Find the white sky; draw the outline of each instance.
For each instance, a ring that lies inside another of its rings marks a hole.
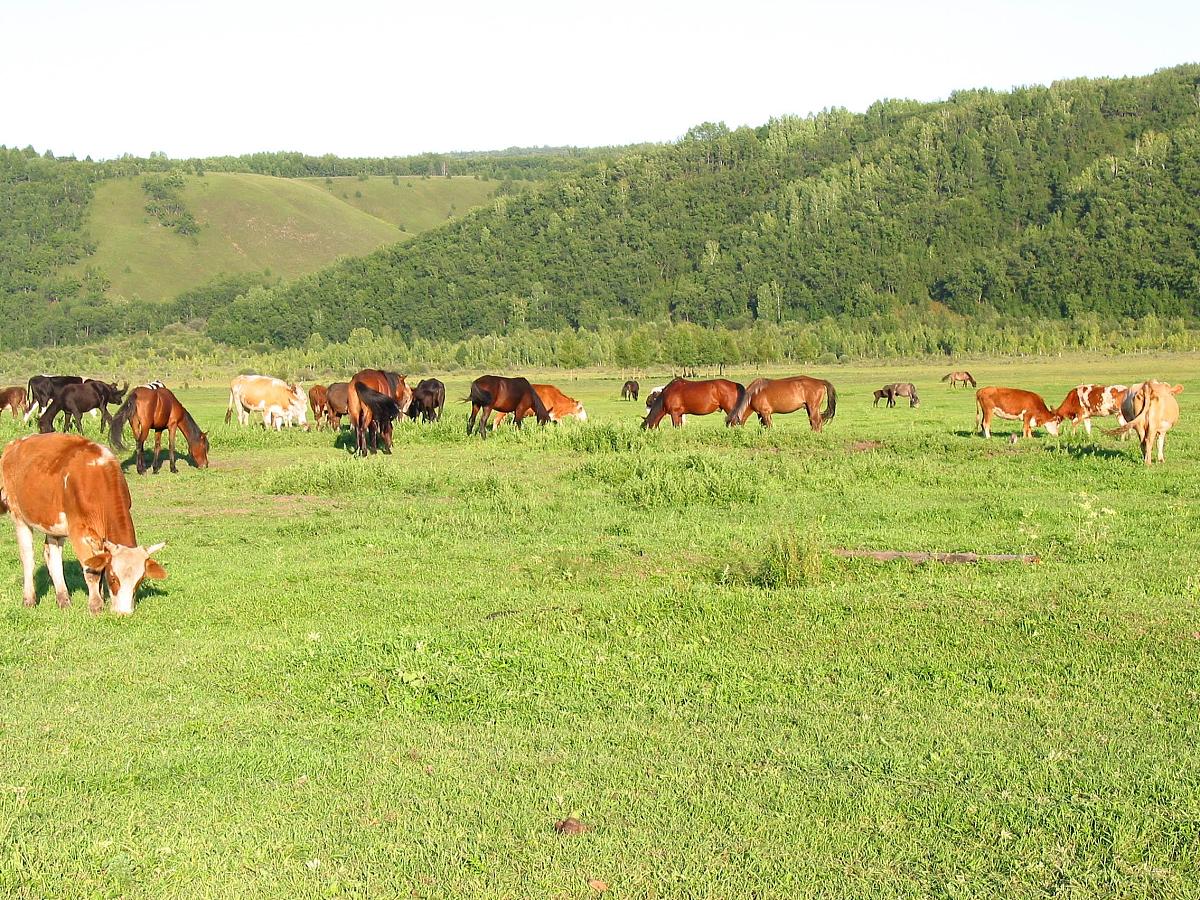
[[[955,89],[1040,84],[1067,77],[1142,74],[1200,58],[1200,2],[1107,2],[813,2],[603,0],[585,5],[571,0],[426,0],[422,2],[229,0],[183,3],[176,0],[0,0],[0,144],[99,158],[163,151],[176,158],[277,150],[374,156],[548,145],[590,146],[673,140],[701,121],[756,125],[783,114],[804,114],[837,105],[860,111],[881,97],[943,98]]]

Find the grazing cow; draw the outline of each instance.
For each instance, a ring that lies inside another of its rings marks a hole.
[[[468,399],[472,406],[467,425],[468,436],[475,429],[477,416],[480,437],[486,437],[490,418],[493,411],[513,412],[514,425],[520,429],[525,415],[532,409],[540,426],[551,421],[549,413],[536,391],[526,378],[485,375],[475,379],[471,386]]]
[[[639,383],[635,380],[627,380],[622,387],[621,396],[621,400],[630,400],[637,401],[640,388]]]
[[[956,371],[943,376],[941,380],[943,382],[949,381],[952,388],[959,383],[963,383],[964,389],[968,384],[972,387],[977,387],[976,382],[970,372],[964,371]]]
[[[342,417],[348,414],[348,382],[336,382],[329,385],[326,395],[326,404],[328,423],[332,430],[340,431]]]
[[[11,409],[14,420],[25,410],[28,402],[26,386],[17,386],[0,388],[0,415],[5,408]]]
[[[101,420],[101,428],[106,429],[112,421],[108,408],[109,403],[121,403],[128,388],[128,384],[118,389],[115,383],[107,383],[87,378],[81,384],[71,383],[62,385],[51,397],[49,405],[41,414],[38,421],[40,433],[46,433],[54,430],[53,423],[59,412],[64,412],[64,432],[70,430],[74,419],[74,426],[78,433],[83,434],[82,417],[85,412],[99,413]]]
[[[977,406],[977,424],[985,438],[990,438],[992,416],[996,415],[1002,418],[1023,421],[1023,437],[1031,437],[1033,428],[1041,426],[1052,436],[1057,435],[1061,417],[1047,407],[1042,397],[1035,393],[1021,389],[990,386],[978,390],[976,394]]]
[[[231,383],[225,423],[229,423],[236,408],[240,426],[248,424],[251,411],[262,413],[264,429],[273,427],[277,430],[297,419],[306,431],[309,427],[306,414],[307,398],[301,386],[263,375],[239,375]]]
[[[422,379],[412,393],[412,400],[407,412],[408,417],[415,420],[419,417],[425,422],[435,422],[439,420],[444,408],[446,390],[444,385],[439,379]]]
[[[1124,425],[1126,420],[1121,414],[1121,405],[1129,388],[1123,385],[1110,385],[1084,384],[1072,389],[1055,411],[1058,416],[1076,426],[1082,423],[1086,433],[1091,436],[1091,416],[1104,417],[1118,415],[1118,425]]]
[[[1130,388],[1122,404],[1121,415],[1127,420],[1125,424],[1109,433],[1124,434],[1131,430],[1136,432],[1143,449],[1144,461],[1147,466],[1152,465],[1152,450],[1156,441],[1158,462],[1164,462],[1164,448],[1166,433],[1178,422],[1179,410],[1176,396],[1183,391],[1183,384],[1172,386],[1162,381],[1148,381]]]
[[[326,386],[318,384],[314,384],[308,391],[309,400],[313,413],[313,418],[317,428],[321,427],[323,420],[329,419],[327,398],[328,390]]]
[[[151,556],[166,545],[138,546],[130,512],[131,498],[119,461],[110,450],[81,436],[52,433],[26,436],[8,444],[0,461],[0,510],[9,512],[14,523],[24,576],[23,600],[27,608],[37,604],[34,583],[34,530],[46,536],[43,557],[61,608],[69,605],[69,591],[64,578],[62,552],[68,538],[81,565],[89,596],[89,612],[99,613],[103,606],[102,584],[107,584],[113,613],[126,616],[133,612],[135,592],[143,578],[164,579],[167,573]]]
[[[582,403],[566,395],[553,385],[545,384],[533,384],[532,387],[546,408],[551,422],[556,423],[573,416],[577,418],[582,422],[587,420],[587,414]],[[509,413],[498,410],[492,427],[498,426]],[[515,420],[518,416],[523,417],[529,413],[530,408],[520,408],[512,413]]]
[[[39,417],[49,405],[54,395],[65,384],[82,384],[83,378],[79,376],[49,375],[38,375],[30,378],[28,382],[28,390],[29,400],[24,418],[25,423],[35,416]]]

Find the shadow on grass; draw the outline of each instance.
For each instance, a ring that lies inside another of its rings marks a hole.
[[[79,561],[63,559],[64,578],[73,606],[82,599],[82,605],[87,607],[88,589],[83,574],[82,566]],[[39,605],[46,602],[55,603],[55,594],[53,584],[46,566],[42,565],[35,568],[34,581],[35,596],[39,599]],[[167,592],[149,580],[144,580],[137,590],[136,603],[139,605],[148,599],[167,595]],[[106,589],[102,588],[105,594],[106,606],[109,599]]]

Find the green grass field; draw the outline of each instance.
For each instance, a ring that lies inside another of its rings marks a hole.
[[[484,202],[495,184],[468,178],[438,179],[401,178],[401,187],[393,186],[391,178],[339,179],[345,189],[330,191],[321,179],[287,179],[247,174],[209,173],[202,177],[188,176],[181,197],[202,228],[195,237],[179,235],[145,211],[146,200],[141,177],[113,179],[97,186],[86,230],[97,245],[96,253],[74,268],[79,272],[90,265],[109,277],[113,296],[166,299],[219,275],[268,270],[289,279],[319,269],[343,255],[360,255],[444,223],[450,215],[457,216]]]
[[[133,617],[88,616],[79,568],[68,553],[73,607],[58,611],[43,570],[41,606],[23,609],[15,540],[0,541],[0,894],[17,897],[597,897],[597,878],[613,897],[1188,897],[1200,894],[1200,495],[1200,394],[1194,356],[971,363],[980,381],[1039,389],[1055,405],[1073,384],[1158,377],[1187,383],[1165,465],[1146,470],[1134,446],[1100,434],[1008,442],[974,435],[973,393],[936,382],[946,368],[901,365],[814,371],[839,386],[837,417],[818,435],[798,416],[778,418],[776,429],[725,429],[716,416],[650,434],[636,428],[639,406],[617,400],[622,377],[546,375],[589,407],[590,421],[469,439],[463,433],[467,377],[449,377],[446,422],[399,427],[393,456],[352,461],[327,434],[223,427],[224,393],[218,385],[179,391],[211,433],[213,468],[130,478],[140,540],[163,541],[168,580],[146,587]],[[1040,564],[921,565],[832,558],[834,547],[1039,554]],[[918,383],[922,407],[871,408],[871,389],[897,378]],[[573,814],[593,827],[576,837],[555,834],[554,821]]]

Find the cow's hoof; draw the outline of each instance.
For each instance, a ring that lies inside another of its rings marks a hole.
[[[70,604],[70,598],[68,593],[65,592],[56,594],[56,599],[59,609],[68,607]]]
[[[36,597],[24,597],[23,600],[23,605],[27,608],[32,608],[36,606],[37,602]]]

